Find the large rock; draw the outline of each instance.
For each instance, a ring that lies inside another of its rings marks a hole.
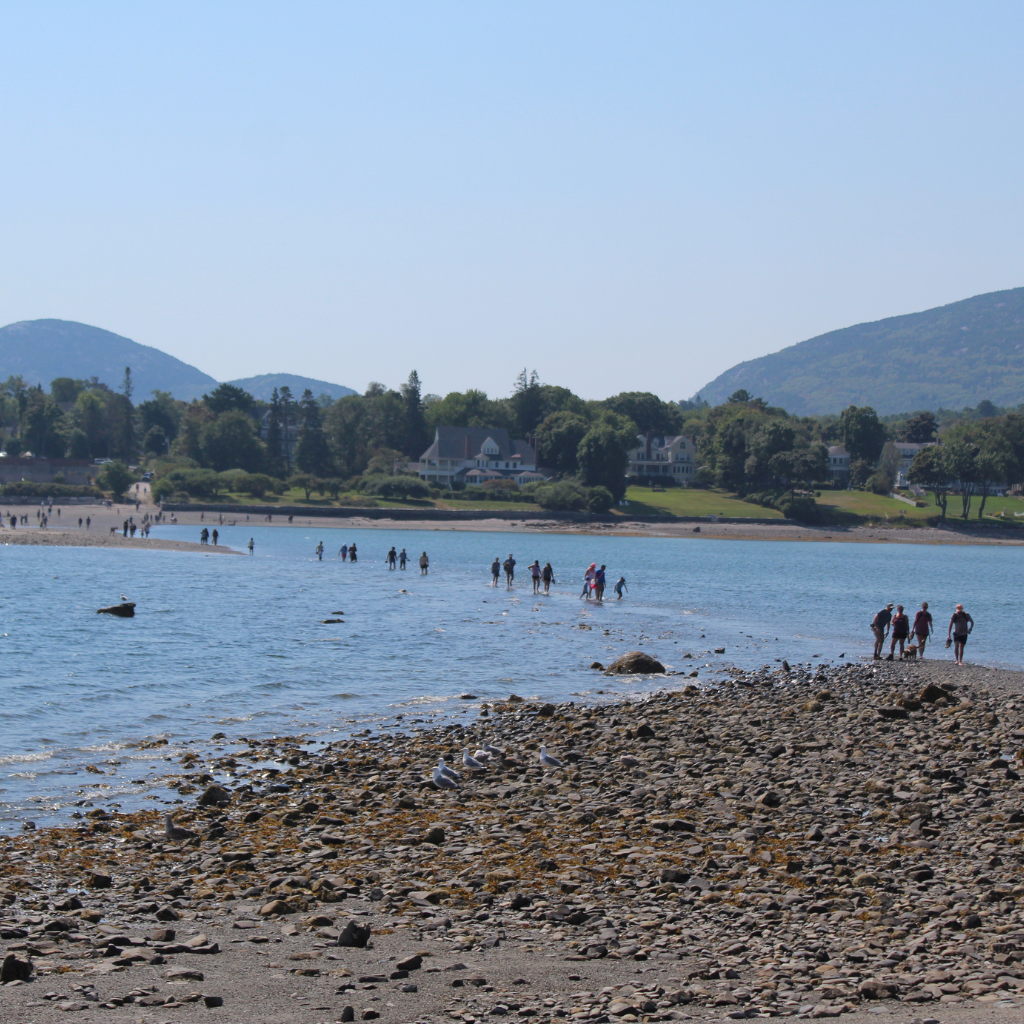
[[[199,806],[218,806],[222,803],[230,801],[231,797],[230,791],[218,785],[210,785],[201,796],[198,801]]]
[[[349,920],[341,931],[337,942],[338,946],[361,948],[365,948],[371,935],[371,929],[369,925],[362,925],[353,920]]]
[[[0,971],[0,984],[5,984],[12,981],[28,981],[32,974],[33,968],[31,961],[19,959],[14,952],[10,952],[4,957]]]
[[[665,667],[657,660],[644,652],[632,651],[622,656],[609,665],[605,674],[644,674],[665,673]]]

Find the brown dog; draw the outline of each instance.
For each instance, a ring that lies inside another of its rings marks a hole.
[[[916,645],[911,644],[906,647],[903,656],[903,660],[917,660],[918,649]]]

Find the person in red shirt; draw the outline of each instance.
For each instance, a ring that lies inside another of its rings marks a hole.
[[[932,616],[928,610],[928,602],[923,602],[920,610],[916,613],[913,625],[913,631],[917,645],[919,658],[924,659],[925,645],[932,631]]]

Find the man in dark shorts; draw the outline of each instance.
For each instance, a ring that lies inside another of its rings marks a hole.
[[[949,624],[947,640],[952,636],[955,664],[963,665],[964,650],[968,636],[973,630],[973,618],[964,609],[963,604],[957,604]]]
[[[928,602],[923,602],[920,610],[916,613],[913,625],[913,631],[916,641],[918,658],[923,660],[926,643],[932,633],[932,616],[928,610]]]
[[[396,549],[394,546],[387,552],[387,559],[388,571],[396,569],[397,559],[397,554]]]
[[[501,563],[500,559],[497,555],[491,565],[492,587],[497,587],[501,569]]]
[[[873,659],[880,660],[881,654],[888,631],[892,616],[893,603],[889,602],[886,607],[877,613],[870,624],[875,639]]]
[[[541,575],[544,586],[544,594],[548,595],[550,585],[553,579],[553,570],[549,561],[542,570]]]
[[[506,576],[506,583],[507,589],[511,589],[514,582],[514,570],[516,562],[511,552],[510,554],[503,564],[503,566]]]
[[[896,613],[891,620],[892,628],[890,650],[887,660],[894,660],[894,653],[897,642],[899,643],[901,661],[903,658],[905,645],[909,637],[910,627],[909,617],[904,612],[903,605],[897,605]]]

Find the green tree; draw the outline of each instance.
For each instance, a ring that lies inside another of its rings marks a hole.
[[[937,445],[921,449],[915,457],[908,473],[909,482],[934,493],[936,504],[940,509],[942,519],[946,518],[949,486],[952,478],[952,473],[944,447]]]
[[[177,436],[183,404],[176,401],[170,392],[155,390],[152,393],[153,397],[139,404],[136,408],[140,433],[145,437],[153,426],[160,426],[168,442],[172,442]]]
[[[578,467],[577,458],[580,443],[590,428],[590,424],[583,416],[570,412],[555,412],[547,417],[539,424],[536,433],[537,452],[539,464],[561,475],[576,474]]]
[[[317,475],[330,474],[334,468],[329,444],[321,421],[321,411],[310,390],[306,389],[303,393],[299,408],[301,423],[295,451],[295,463],[300,470]]]
[[[603,486],[598,485],[589,489],[587,504],[588,510],[593,513],[603,514],[608,512],[611,508],[615,500],[610,490]]]
[[[310,500],[312,492],[318,488],[319,480],[314,476],[307,473],[302,473],[291,476],[287,481],[288,489],[300,489],[304,492],[306,501]]]
[[[178,434],[171,448],[171,455],[192,460],[198,464],[204,461],[202,442],[202,433],[205,427],[213,421],[213,416],[205,406],[198,402],[193,402],[186,407],[180,421]]]
[[[115,500],[121,498],[135,479],[133,475],[121,461],[114,461],[104,465],[97,476],[97,483],[102,489],[111,493]]]
[[[676,436],[681,432],[682,422],[682,411],[677,404],[662,401],[658,396],[648,392],[624,392],[605,400],[603,405],[614,412],[631,419],[636,425],[639,433],[663,436]]]
[[[415,369],[410,372],[407,382],[401,386],[401,392],[405,410],[405,442],[403,449],[409,459],[418,459],[422,453],[430,445],[430,433],[427,426],[422,399],[420,379]]]
[[[880,421],[874,409],[870,407],[857,407],[852,405],[843,410],[840,416],[839,431],[842,443],[853,459],[863,459],[873,464],[877,462],[886,439],[886,429]]]
[[[1011,447],[1004,437],[996,435],[985,439],[977,455],[978,489],[981,495],[977,518],[983,518],[986,501],[992,490],[1006,483],[1013,474],[1014,464],[1014,455]]]
[[[73,431],[76,427],[86,438],[85,448],[87,453],[84,457],[91,458],[105,456],[108,451],[108,432],[106,412],[106,405],[101,392],[90,389],[81,392],[77,397],[74,406],[69,415]]]
[[[84,460],[90,457],[89,445],[87,436],[81,428],[77,427],[73,427],[69,433],[66,454],[66,458]]]
[[[234,468],[242,469],[248,472],[258,472],[262,470],[264,461],[264,447],[255,434],[252,421],[246,414],[238,410],[232,410],[224,413],[204,425],[200,431],[200,448],[203,462],[218,472]]]
[[[543,404],[544,398],[537,370],[528,373],[525,367],[517,377],[510,402],[513,416],[513,432],[517,437],[526,438],[533,433],[543,417]]]
[[[370,482],[366,489],[370,493],[386,498],[403,500],[410,497],[415,498],[425,498],[429,496],[429,488],[425,481],[416,476],[405,474],[377,477]]]
[[[227,383],[222,383],[209,394],[204,394],[202,400],[204,404],[215,417],[230,411],[238,411],[248,414],[252,412],[255,406],[255,398],[243,389]]]
[[[78,396],[84,388],[84,382],[66,377],[59,377],[50,382],[50,394],[54,401],[61,404],[74,403]]]
[[[902,440],[911,443],[927,443],[935,440],[938,430],[938,424],[934,412],[924,411],[915,414],[907,420],[902,433]]]
[[[24,443],[36,457],[62,457],[67,445],[64,417],[57,403],[42,391],[41,387],[29,389],[25,409],[21,419],[20,435]]]
[[[155,455],[162,455],[167,453],[168,449],[168,440],[164,430],[159,424],[154,424],[146,433],[143,440],[143,450],[147,453]]]
[[[582,511],[588,508],[589,492],[575,480],[564,480],[557,482],[538,485],[535,491],[535,499],[538,505],[543,509],[559,511]]]
[[[282,412],[280,396],[276,386],[273,390],[267,417],[267,430],[265,442],[267,457],[267,469],[272,473],[279,475],[286,471],[287,455],[284,446]]]
[[[584,482],[589,486],[605,486],[617,501],[625,495],[629,448],[635,447],[637,431],[636,426],[630,419],[611,412],[606,412],[591,427],[581,440],[577,452],[579,470]]]

